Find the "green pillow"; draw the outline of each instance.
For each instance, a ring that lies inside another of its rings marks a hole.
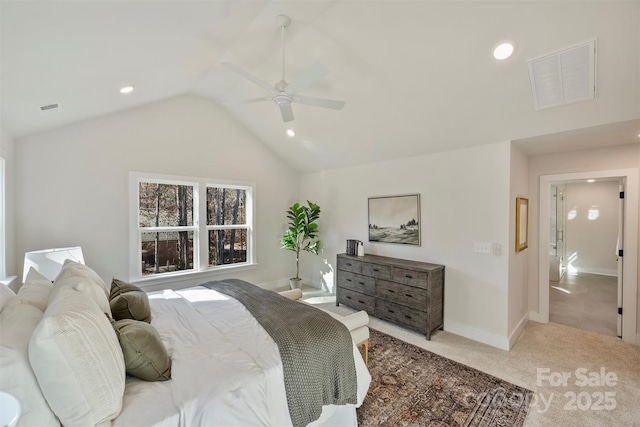
[[[136,286],[117,279],[113,279],[110,291],[109,301],[112,314],[114,320],[130,319],[142,321],[150,323],[151,319],[151,313],[150,306],[147,294],[143,290]]]
[[[123,319],[112,323],[118,337],[123,354],[125,363],[126,373],[130,375],[146,381],[164,381],[171,379],[171,369],[172,361],[156,329],[151,325],[147,323],[130,319]]]

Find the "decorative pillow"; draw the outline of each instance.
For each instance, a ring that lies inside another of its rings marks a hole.
[[[130,319],[142,321],[150,323],[151,319],[151,313],[149,301],[147,294],[140,288],[117,279],[113,279],[110,294],[110,306],[112,315],[115,320]]]
[[[0,313],[4,308],[4,307],[8,305],[9,302],[16,298],[16,294],[7,286],[3,284],[0,284]]]
[[[18,291],[17,295],[18,299],[24,303],[33,305],[38,308],[43,312],[46,310],[52,288],[52,283],[44,276],[35,269],[32,266],[29,270],[24,283]]]
[[[108,293],[105,292],[106,287],[101,278],[92,270],[84,265],[68,259],[64,263],[62,268],[55,280],[50,296],[50,300],[55,299],[59,291],[64,288],[68,287],[83,293],[96,303],[104,313],[111,317],[111,311],[108,299]]]
[[[0,390],[11,394],[20,402],[22,410],[19,425],[26,426],[60,426],[59,421],[51,410],[44,397],[30,364],[28,354],[28,344],[33,332],[43,315],[41,310],[32,305],[24,304],[15,298],[0,314],[0,366]]]
[[[41,389],[52,410],[66,427],[77,426],[93,426],[97,424],[108,424],[121,412],[125,383],[125,368],[123,356],[118,340],[110,321],[92,299],[82,292],[69,287],[62,287],[50,302],[43,318],[37,326],[31,338],[28,351],[30,362]]]
[[[124,357],[126,371],[128,374],[146,381],[163,381],[171,379],[171,369],[172,361],[156,329],[150,324],[140,321],[129,319],[124,319],[112,323],[118,336]]]

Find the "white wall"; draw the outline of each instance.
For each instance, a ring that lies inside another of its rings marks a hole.
[[[571,266],[580,272],[617,276],[617,257],[615,253],[618,233],[619,195],[618,181],[604,181],[591,183],[568,183],[566,193],[566,205],[568,213],[575,212],[575,217],[568,215],[566,226],[566,235],[567,255],[572,259]],[[597,213],[597,217],[589,219],[589,210]]]
[[[524,328],[528,319],[528,266],[531,249],[528,248],[516,253],[515,231],[516,227],[516,197],[524,197],[530,199],[529,190],[528,159],[522,150],[515,145],[511,143],[510,183],[509,214],[509,221],[510,239],[504,250],[508,250],[509,264],[508,320],[508,330],[510,345],[514,344],[519,334]],[[531,216],[529,212],[529,228],[531,225]]]
[[[445,265],[445,330],[502,348],[508,348],[508,260],[510,213],[510,143],[504,142],[471,148],[305,175],[301,177],[300,192],[301,200],[309,199],[319,204],[323,211],[319,222],[324,249],[320,257],[306,254],[302,261],[303,275],[328,288],[333,289],[336,254],[345,251],[345,240],[352,238],[365,241],[365,253],[436,263]],[[421,223],[422,243],[421,247],[368,242],[367,198],[371,196],[402,194],[419,193],[421,198]],[[474,254],[474,242],[496,242],[502,245],[502,255]]]
[[[82,245],[87,264],[91,266],[106,280],[128,277],[129,250],[128,173],[133,171],[255,182],[257,195],[257,255],[259,268],[232,275],[258,284],[290,277],[294,263],[291,253],[280,249],[279,238],[286,225],[285,209],[296,199],[298,186],[296,173],[226,113],[223,107],[203,98],[187,95],[25,138],[16,141],[16,205],[17,253],[51,247]]]
[[[5,130],[0,127],[0,155],[5,161],[5,254],[5,274],[8,276],[16,275],[15,260],[16,262],[14,223],[15,221],[14,210],[15,203],[14,198],[14,140]]]

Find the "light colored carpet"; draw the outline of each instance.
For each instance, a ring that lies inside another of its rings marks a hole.
[[[443,331],[434,334],[431,341],[427,341],[423,335],[372,317],[369,326],[410,343],[533,391],[534,395],[524,426],[640,426],[640,347],[627,344],[617,338],[553,323],[543,324],[530,322],[510,352],[504,351]],[[336,307],[334,303],[320,303],[321,307],[343,315],[353,313],[352,309],[344,306]],[[555,385],[548,378],[554,379],[569,375],[565,381]],[[581,385],[580,380],[585,376],[591,380],[589,385]],[[608,382],[599,377],[602,369],[609,378]],[[617,377],[614,386],[613,375]]]

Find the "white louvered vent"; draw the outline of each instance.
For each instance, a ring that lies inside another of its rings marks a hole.
[[[595,98],[596,75],[595,71],[596,39],[578,46],[536,59],[527,62],[536,111],[537,110]]]
[[[60,104],[56,103],[51,103],[53,104],[49,104],[41,106],[40,109],[41,112],[48,112],[57,110],[60,108]]]

